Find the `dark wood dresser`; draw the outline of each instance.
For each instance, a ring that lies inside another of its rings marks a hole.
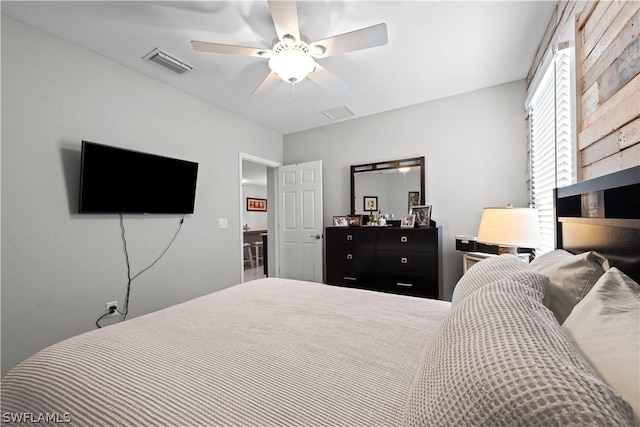
[[[404,229],[397,227],[353,227],[349,228],[327,227],[325,235],[326,243],[326,276],[328,284],[338,285],[429,298],[442,298],[442,227]]]

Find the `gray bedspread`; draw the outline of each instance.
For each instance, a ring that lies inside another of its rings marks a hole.
[[[262,279],[236,286],[154,313],[68,339],[34,355],[9,372],[2,381],[2,416],[35,420],[55,416],[74,425],[191,426],[214,425],[249,426],[312,425],[339,426],[387,426],[400,425],[426,343],[435,328],[449,311],[450,304],[445,302],[281,279]]]

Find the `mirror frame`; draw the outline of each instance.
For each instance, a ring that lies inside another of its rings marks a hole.
[[[355,197],[355,174],[361,172],[366,172],[390,169],[398,169],[404,167],[420,166],[420,204],[425,206],[425,156],[419,157],[395,160],[373,163],[354,165],[350,166],[351,176],[351,215],[355,214],[356,211],[355,206],[356,202]]]

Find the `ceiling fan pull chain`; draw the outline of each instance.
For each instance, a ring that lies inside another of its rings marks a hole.
[[[295,84],[295,81],[293,81],[291,82],[292,92],[292,99],[295,103],[296,99]]]

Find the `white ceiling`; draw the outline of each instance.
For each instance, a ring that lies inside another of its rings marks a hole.
[[[301,31],[312,41],[381,23],[388,24],[388,45],[317,60],[322,65],[350,85],[345,92],[335,96],[306,79],[295,86],[295,98],[291,86],[281,81],[268,95],[250,95],[269,72],[266,59],[261,58],[194,52],[189,41],[196,40],[269,48],[276,34],[266,0],[251,1],[87,1],[1,2],[2,13],[69,41],[213,104],[284,134],[333,123],[321,111],[346,106],[358,116],[364,116],[521,79],[526,75],[557,1],[393,1],[343,0],[298,2]],[[141,58],[157,46],[196,67],[192,73],[180,76]]]

